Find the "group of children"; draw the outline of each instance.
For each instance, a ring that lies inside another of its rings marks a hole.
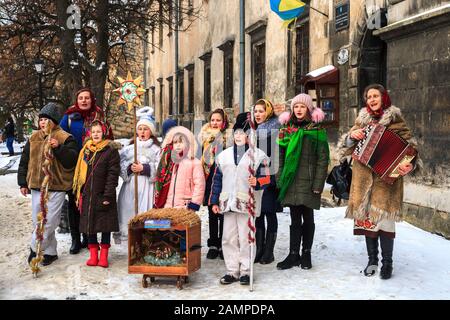
[[[43,265],[47,265],[57,259],[54,232],[59,223],[59,215],[66,191],[72,190],[81,215],[80,231],[87,234],[90,257],[86,265],[108,267],[108,254],[112,232],[116,243],[126,239],[129,219],[134,215],[134,174],[138,175],[138,193],[139,213],[154,208],[186,208],[197,211],[201,205],[208,206],[209,220],[208,259],[225,259],[226,273],[220,280],[223,285],[238,281],[244,285],[249,284],[250,263],[268,264],[274,261],[273,252],[277,234],[276,213],[289,206],[291,217],[289,255],[277,265],[278,270],[300,266],[304,269],[311,269],[311,251],[315,228],[313,210],[320,208],[320,201],[326,178],[329,161],[329,151],[326,131],[318,124],[325,118],[322,110],[314,106],[312,99],[308,94],[300,94],[292,99],[291,111],[276,117],[272,103],[264,99],[259,100],[253,108],[256,131],[256,145],[252,146],[250,139],[251,121],[249,112],[239,114],[233,127],[229,122],[226,113],[221,109],[213,110],[198,137],[200,147],[191,131],[170,121],[163,124],[163,143],[158,142],[154,120],[151,115],[143,114],[137,124],[137,159],[135,163],[132,143],[119,152],[116,142],[106,139],[107,129],[101,121],[95,120],[89,124],[90,138],[86,141],[78,155],[73,137],[62,130],[58,125],[60,118],[55,104],[48,104],[39,113],[40,130],[33,134],[25,147],[19,168],[18,179],[22,194],[26,195],[30,188],[32,195],[34,226],[40,205],[40,187],[42,183],[42,146],[47,138],[44,128],[50,121],[53,128],[50,141],[55,158],[50,188],[51,194],[48,200],[48,212],[44,240],[40,246],[45,252]],[[252,195],[256,205],[256,254],[249,260],[248,210]],[[29,262],[35,255],[35,233],[33,233]],[[116,191],[120,175],[123,183],[116,203]],[[201,159],[196,159],[196,152],[201,147]],[[254,164],[254,174],[250,174],[249,167]],[[97,233],[101,233],[100,246],[97,239]],[[254,194],[248,193],[251,186]]]

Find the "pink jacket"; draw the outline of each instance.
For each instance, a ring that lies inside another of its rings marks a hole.
[[[189,147],[188,156],[182,160],[179,164],[174,166],[174,168],[171,179],[170,187],[164,208],[181,207],[188,207],[189,209],[198,210],[203,202],[205,187],[205,178],[201,161],[195,158],[195,153],[197,149],[197,144],[193,134],[186,128],[181,126],[177,126],[169,130],[162,144],[162,149],[169,143],[171,143],[176,133],[181,133],[185,135],[189,142]]]
[[[164,208],[179,207],[187,207],[194,210],[198,210],[203,201],[205,189],[205,179],[202,166],[200,160],[193,158],[195,159],[183,159],[179,165],[175,165],[171,180],[170,187]]]

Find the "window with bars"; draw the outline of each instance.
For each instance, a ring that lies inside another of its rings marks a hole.
[[[266,68],[265,59],[265,39],[261,39],[263,40],[256,41],[252,43],[252,91],[255,103],[259,99],[264,98],[265,92],[265,72]]]
[[[301,84],[301,80],[309,71],[309,21],[304,22],[299,24],[296,28],[296,50],[295,52],[296,56],[295,77],[296,81],[295,86],[295,92],[304,92],[304,88]]]
[[[204,112],[209,112],[211,109],[211,60],[212,52],[210,51],[199,57],[203,62],[204,63],[203,76],[204,82],[203,89],[203,108]]]
[[[223,53],[223,88],[224,98],[223,102],[223,106],[229,108],[233,106],[233,59],[234,43],[233,39],[228,40],[218,47]]]
[[[159,104],[158,111],[160,122],[162,121],[163,106],[164,98],[164,85],[162,79],[162,78],[157,79],[157,80],[159,83]]]
[[[173,76],[171,76],[167,78],[169,90],[169,115],[172,115],[173,113]]]
[[[180,72],[179,76],[178,74],[179,80],[179,107],[178,114],[183,114],[184,110],[184,73],[182,72]]]
[[[186,69],[188,70],[188,113],[194,113],[194,64],[190,64]]]

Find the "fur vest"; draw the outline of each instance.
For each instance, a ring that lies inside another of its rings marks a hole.
[[[373,223],[377,223],[382,220],[403,221],[402,202],[403,204],[403,176],[396,180],[394,184],[390,185],[381,180],[370,168],[357,161],[353,161],[353,171],[349,202],[345,217],[360,220],[364,220],[368,217]],[[400,109],[393,105],[384,111],[384,113],[378,123],[385,126],[394,132],[417,148],[417,144],[401,113]],[[342,136],[338,143],[338,157],[340,158],[351,155],[357,143],[349,145],[347,143],[349,135],[353,131],[364,127],[374,120],[364,107],[360,111],[354,125],[349,132]],[[421,160],[417,157],[415,164],[416,168],[421,166]]]

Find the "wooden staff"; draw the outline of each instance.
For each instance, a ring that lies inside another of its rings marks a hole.
[[[249,213],[248,224],[249,230],[248,235],[248,239],[250,246],[249,258],[250,266],[250,292],[254,291],[253,290],[254,264],[253,260],[255,243],[255,230],[256,232],[255,223],[256,212],[255,193],[255,188],[249,185],[249,196],[248,209]],[[256,176],[255,160],[256,136],[256,127],[254,121],[254,109],[252,106],[249,120],[251,129],[249,139],[249,152],[250,164],[248,169],[250,176]]]
[[[136,124],[137,126],[136,106],[133,107],[134,111],[133,113],[134,117],[134,133],[133,137],[134,141],[134,163],[137,164],[137,138],[136,140],[137,133]],[[134,174],[134,191],[135,217],[138,213],[138,174],[136,171]]]

